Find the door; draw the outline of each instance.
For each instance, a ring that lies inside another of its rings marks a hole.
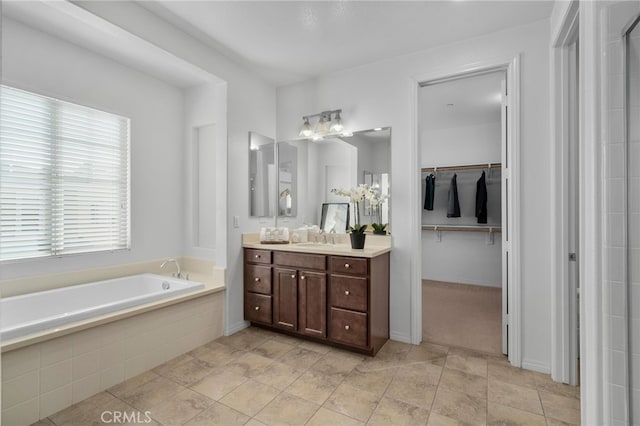
[[[274,268],[274,284],[273,317],[273,322],[276,326],[294,331],[297,330],[298,288],[298,275],[297,270],[281,268]]]
[[[502,102],[501,105],[501,158],[503,166],[502,179],[501,203],[502,233],[502,260],[501,264],[502,270],[502,353],[508,355],[509,317],[508,297],[509,281],[510,246],[509,235],[509,185],[510,166],[508,155],[508,130],[507,126],[508,120],[507,83],[506,79],[503,79],[501,85]]]
[[[326,298],[327,281],[326,274],[317,272],[300,271],[299,284],[299,331],[304,334],[320,337],[326,337]]]

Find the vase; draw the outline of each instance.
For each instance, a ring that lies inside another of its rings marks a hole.
[[[386,230],[375,230],[374,229],[373,234],[378,235],[385,235],[387,234]]]
[[[363,249],[365,245],[365,240],[366,234],[362,233],[351,233],[350,236],[352,249]]]

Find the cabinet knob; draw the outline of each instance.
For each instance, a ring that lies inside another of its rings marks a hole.
[[[301,276],[301,280],[305,280],[305,276],[303,276],[305,275]]]
[[[255,282],[260,282],[260,278],[258,277],[256,277],[255,280]]]
[[[255,308],[256,311],[259,311],[260,309],[259,305],[258,307],[257,305]]]
[[[256,254],[255,257],[257,259],[261,258],[260,257],[260,255]]]
[[[349,263],[345,263],[344,267],[347,269],[351,268],[350,267],[350,264]]]
[[[349,290],[345,290],[344,294],[348,296],[350,293],[350,291]]]
[[[292,273],[291,278],[296,278],[296,276],[297,275],[293,274]]]
[[[348,325],[346,325],[345,324],[344,329],[348,331],[349,329],[350,331],[350,326]]]

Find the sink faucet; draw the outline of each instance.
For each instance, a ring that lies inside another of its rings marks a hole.
[[[178,278],[182,278],[181,269],[178,261],[174,258],[169,258],[162,263],[160,267],[161,269],[164,268],[165,265],[170,262],[175,263],[175,264],[177,271],[177,273],[173,275]]]

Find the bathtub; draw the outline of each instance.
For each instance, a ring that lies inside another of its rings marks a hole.
[[[84,284],[0,299],[0,340],[4,341],[21,337],[33,333],[55,328],[70,323],[152,302],[190,292],[203,289],[203,283],[152,274],[141,274],[120,278]]]

